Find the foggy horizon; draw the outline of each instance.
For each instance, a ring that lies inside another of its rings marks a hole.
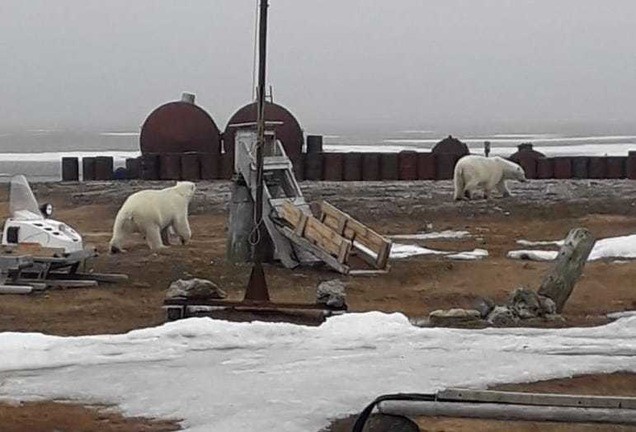
[[[327,0],[313,3],[288,0],[269,0],[268,83],[273,86],[274,101],[290,109],[308,132],[432,129],[442,134],[494,130],[529,132],[560,130],[585,130],[634,131],[633,112],[636,107],[636,59],[632,37],[636,3],[623,0],[602,3],[590,0],[533,1],[475,0],[375,2]],[[197,104],[206,109],[221,130],[235,110],[251,101],[256,0],[228,0],[175,2],[162,0],[113,1],[106,3],[95,0],[21,1],[5,0],[0,8],[0,46],[6,66],[0,73],[1,130],[47,129],[138,130],[149,113],[163,103],[179,99],[183,91],[195,92]]]

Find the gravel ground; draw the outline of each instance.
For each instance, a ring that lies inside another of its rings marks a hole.
[[[362,207],[370,214],[385,215],[393,213],[413,213],[451,211],[467,215],[483,213],[504,213],[515,208],[529,206],[534,208],[557,204],[566,204],[575,208],[593,205],[614,213],[628,214],[634,211],[636,206],[636,182],[628,180],[533,180],[526,183],[510,182],[509,187],[513,195],[509,198],[495,198],[489,201],[456,202],[452,200],[453,185],[451,181],[385,182],[302,182],[301,188],[308,202],[326,200],[346,211],[354,211]],[[75,205],[96,204],[106,204],[121,205],[127,196],[136,191],[149,188],[160,188],[170,186],[175,182],[152,182],[138,181],[114,182],[63,183],[43,183],[34,186],[34,192],[41,200],[50,194],[69,197]],[[230,181],[197,182],[197,192],[191,206],[191,214],[225,211],[230,197]]]

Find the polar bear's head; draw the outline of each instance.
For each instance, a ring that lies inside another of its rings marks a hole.
[[[503,166],[503,171],[505,179],[516,180],[522,182],[526,182],[527,180],[524,169],[518,164],[506,159],[497,156],[496,158],[499,163]]]
[[[196,189],[196,185],[192,182],[186,181],[178,181],[173,188],[178,194],[185,197],[189,202],[194,195]]]

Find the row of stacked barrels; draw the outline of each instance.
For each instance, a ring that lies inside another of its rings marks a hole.
[[[300,181],[383,181],[406,180],[443,180],[452,178],[455,164],[461,156],[451,154],[419,153],[411,150],[398,153],[339,153],[335,152],[305,153],[292,157],[296,178]],[[232,156],[226,153],[216,156],[205,153],[188,153],[180,154],[167,153],[163,154],[148,154],[126,160],[126,167],[113,170],[113,157],[88,157],[82,159],[82,180],[142,179],[149,180],[208,180],[231,179],[234,173]],[[630,152],[629,156],[586,157],[582,156],[543,158],[512,158],[523,167],[528,179],[636,179],[636,152]],[[62,158],[62,181],[75,181],[79,179],[79,162],[77,158]]]
[[[126,159],[126,166],[114,170],[113,158],[109,157],[82,158],[82,180],[138,179],[153,180],[202,180],[231,179],[234,174],[234,138],[237,128],[254,123],[256,118],[256,103],[251,103],[241,108],[232,115],[223,134],[206,111],[194,103],[194,95],[185,92],[181,100],[167,103],[154,110],[146,119],[141,129],[140,140],[141,157]],[[436,180],[452,178],[455,164],[459,158],[469,153],[468,147],[458,139],[450,136],[441,141],[429,152],[405,151],[398,153],[323,152],[322,136],[308,135],[306,143],[301,125],[290,111],[278,104],[266,102],[266,128],[273,131],[293,163],[297,180],[355,181]],[[547,158],[524,143],[510,158],[523,166],[528,178],[636,178],[636,153],[630,153],[630,157],[573,157]],[[62,163],[62,179],[68,181],[79,180],[79,162],[77,158],[63,158]]]

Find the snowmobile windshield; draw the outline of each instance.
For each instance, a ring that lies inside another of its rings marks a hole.
[[[10,188],[10,214],[13,219],[24,220],[40,220],[44,219],[39,208],[38,203],[25,176],[21,175],[16,175],[11,179]]]

